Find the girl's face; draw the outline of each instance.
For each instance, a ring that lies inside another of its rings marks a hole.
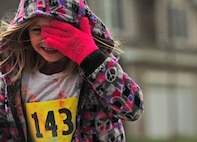
[[[45,42],[41,37],[40,35],[41,33],[41,27],[44,25],[50,25],[50,20],[51,22],[52,18],[46,17],[37,17],[35,21],[29,28],[29,30],[28,28],[31,43],[35,51],[39,54],[48,62],[56,62],[64,58],[65,56],[60,52],[59,51],[47,46]]]

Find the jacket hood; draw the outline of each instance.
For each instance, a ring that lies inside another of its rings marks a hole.
[[[54,17],[67,22],[75,25],[78,26],[80,21],[81,17],[88,17],[90,23],[92,34],[94,34],[102,38],[113,40],[107,28],[103,22],[95,15],[89,7],[86,1],[87,0],[21,0],[16,14],[15,17],[11,23],[11,26],[20,24],[26,20],[35,16],[47,16]]]

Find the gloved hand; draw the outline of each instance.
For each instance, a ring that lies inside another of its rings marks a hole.
[[[42,26],[41,31],[41,36],[45,41],[47,46],[56,49],[79,65],[80,65],[85,58],[92,53],[97,50],[98,50],[98,48],[93,39],[91,32],[88,18],[82,17],[80,21],[80,29],[77,28],[68,23],[56,20],[52,20],[50,24],[50,26]]]

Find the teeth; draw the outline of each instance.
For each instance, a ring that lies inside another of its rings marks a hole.
[[[44,47],[45,50],[48,51],[57,51],[55,49],[49,48]]]

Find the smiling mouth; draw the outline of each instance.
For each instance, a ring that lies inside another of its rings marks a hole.
[[[44,51],[45,52],[48,54],[53,54],[59,51],[56,50],[56,49],[44,47],[41,47]]]

